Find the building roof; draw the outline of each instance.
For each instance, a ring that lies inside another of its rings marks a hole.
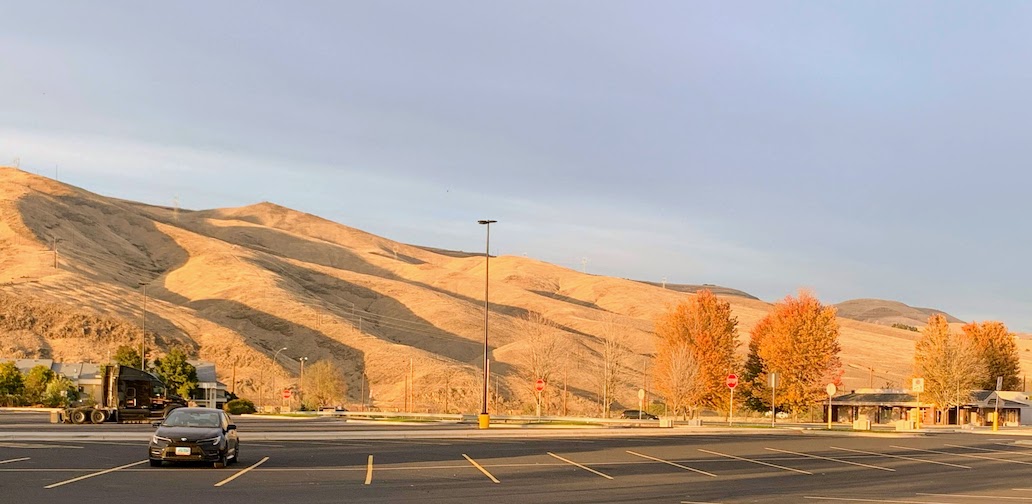
[[[916,396],[906,392],[890,391],[877,391],[873,392],[855,392],[831,398],[831,405],[848,406],[903,406],[916,407],[918,404]]]

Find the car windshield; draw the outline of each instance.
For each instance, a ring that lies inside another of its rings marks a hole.
[[[216,412],[204,412],[173,410],[162,425],[173,427],[220,427],[219,414]]]

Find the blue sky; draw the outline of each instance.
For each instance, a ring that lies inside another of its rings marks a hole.
[[[1028,198],[1032,72],[1032,4],[1017,2],[620,2],[588,0],[499,2],[190,2],[143,6],[137,2],[7,2],[0,10],[0,160],[107,195],[198,209],[272,201],[403,242],[471,251],[483,248],[483,228],[474,221],[492,217],[492,252],[534,257],[587,272],[628,278],[728,285],[772,301],[806,286],[827,303],[868,296],[939,308],[965,319],[1000,319],[1016,330],[1032,331],[1032,302]]]

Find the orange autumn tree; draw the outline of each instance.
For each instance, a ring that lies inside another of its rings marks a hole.
[[[826,385],[831,382],[841,386],[841,362],[838,356],[840,349],[838,341],[839,330],[834,307],[822,305],[816,298],[807,292],[801,292],[797,299],[790,296],[775,304],[771,312],[755,326],[751,334],[750,351],[744,378],[748,403],[753,409],[770,408],[771,390],[768,384],[769,373],[776,372],[779,376],[774,407],[796,413],[826,397]]]
[[[655,325],[655,332],[659,339],[657,351],[657,388],[668,398],[676,398],[676,402],[691,410],[698,405],[723,411],[727,409],[727,389],[725,382],[727,374],[735,370],[735,352],[738,346],[737,319],[731,315],[730,303],[719,299],[710,291],[704,289],[657,318]],[[689,380],[694,383],[684,383]]]
[[[963,332],[972,340],[983,366],[982,372],[978,374],[977,381],[975,386],[987,390],[995,390],[998,377],[1003,377],[1002,390],[1018,390],[1021,385],[1020,372],[1020,358],[1014,336],[1001,321],[988,321],[980,323],[974,322],[967,324],[962,327]]]
[[[985,368],[973,339],[965,334],[954,332],[943,314],[933,314],[929,318],[926,326],[920,330],[921,336],[915,343],[914,363],[916,376],[924,379],[924,394],[921,401],[932,401],[938,410],[945,410],[968,401],[970,397],[970,391],[984,377],[982,372]],[[945,414],[941,416],[944,420],[949,417]],[[993,388],[995,388],[995,378],[993,378]]]

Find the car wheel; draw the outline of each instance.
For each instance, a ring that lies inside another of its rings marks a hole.
[[[159,467],[162,465],[162,461],[159,459],[150,459],[149,462],[151,467]]]
[[[103,410],[95,409],[90,414],[90,421],[95,424],[100,424],[105,422],[107,418],[106,414]]]
[[[219,458],[215,463],[214,461],[214,468],[219,469],[226,467],[227,463],[227,457],[225,453],[220,453]]]
[[[238,441],[234,447],[234,448],[232,460],[233,463],[237,463],[239,460],[239,443]]]
[[[74,410],[71,415],[71,419],[74,424],[82,424],[86,422],[88,418],[86,411],[82,410]]]

